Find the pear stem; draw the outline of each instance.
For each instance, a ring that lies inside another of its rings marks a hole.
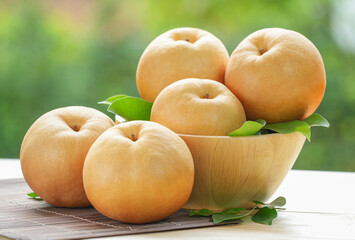
[[[264,48],[260,48],[259,53],[260,51],[261,56],[262,55],[266,52]]]

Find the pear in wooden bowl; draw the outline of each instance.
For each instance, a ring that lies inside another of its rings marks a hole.
[[[252,200],[266,201],[273,195],[295,162],[300,152],[305,141],[305,137],[301,133],[281,134],[271,134],[241,137],[187,135],[179,134],[187,144],[193,156],[195,168],[195,176],[193,189],[190,198],[183,208],[190,209],[199,209],[206,208],[212,210],[222,210],[234,207],[244,207],[249,208],[254,206]]]

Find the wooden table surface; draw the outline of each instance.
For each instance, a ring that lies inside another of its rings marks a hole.
[[[116,237],[109,237],[104,239],[207,239],[261,239],[265,240],[270,239],[348,239],[355,240],[355,173],[343,172],[332,172],[292,170],[287,176],[273,197],[282,196],[287,197],[286,211],[279,212],[279,216],[274,221],[272,226],[257,224],[248,220],[241,224],[207,228],[144,234]],[[21,178],[22,176],[19,160],[0,159],[0,179]]]

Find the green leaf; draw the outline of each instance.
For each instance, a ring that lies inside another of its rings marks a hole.
[[[256,223],[258,223],[272,225],[272,221],[277,217],[277,212],[275,208],[263,207],[254,215],[253,214],[252,220]]]
[[[36,193],[32,192],[30,193],[29,193],[26,195],[36,200],[42,200]]]
[[[230,208],[232,209],[228,209],[222,212],[222,213],[227,214],[234,214],[239,213],[247,209],[243,208]]]
[[[272,130],[279,133],[286,134],[295,132],[299,132],[302,134],[310,141],[311,135],[311,133],[309,125],[304,121],[295,120],[293,121],[285,122],[281,123],[267,124],[262,128]]]
[[[271,203],[267,204],[267,205],[275,207],[281,207],[285,205],[286,204],[286,200],[285,198],[281,196],[282,197],[279,197],[272,201]]]
[[[255,121],[247,121],[238,129],[228,134],[230,136],[247,136],[254,135],[260,131],[266,123],[264,120],[260,119],[259,119]]]
[[[114,95],[116,96],[112,96],[103,101],[97,103],[100,104],[106,104],[110,105],[112,103],[116,100],[121,98],[128,97],[127,95]]]
[[[191,210],[189,215],[190,217],[193,216],[210,216],[216,212],[213,212],[213,211],[206,209],[202,209],[198,211],[192,210]]]
[[[327,129],[330,125],[328,121],[323,117],[319,114],[317,113],[313,113],[312,115],[302,121],[305,121],[310,127],[312,126],[316,126],[327,127]]]
[[[220,223],[226,221],[237,220],[244,217],[249,215],[255,210],[256,206],[249,211],[243,214],[238,214],[218,213],[214,213],[212,216],[213,221],[215,224]]]
[[[239,219],[243,217],[240,213],[240,215],[232,214],[217,213],[212,215],[213,223],[216,224],[226,221],[238,220]]]
[[[260,201],[254,200],[253,203],[262,205],[266,205],[266,204]]]
[[[153,104],[149,102],[139,98],[126,96],[128,97],[117,98],[114,102],[112,102],[108,108],[108,112],[109,111],[122,117],[128,120],[128,121],[135,120],[144,120],[149,121],[150,119],[151,109]]]
[[[257,211],[252,218],[254,222],[258,223],[271,225],[273,220],[277,217],[277,213],[276,209],[282,209],[274,207],[283,207],[286,203],[286,199],[282,196],[277,198],[270,203],[266,203],[259,201],[255,200],[253,201],[256,205],[251,209],[247,212],[239,214],[237,214],[247,209],[243,208],[232,208],[225,210],[221,212],[212,211],[207,209],[202,209],[198,211],[192,210],[188,216],[206,216],[204,217],[212,216],[213,222],[216,224],[226,221],[238,220],[252,214],[254,210],[258,208],[258,205],[262,205],[265,206]]]

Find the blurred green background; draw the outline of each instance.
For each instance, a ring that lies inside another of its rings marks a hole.
[[[96,103],[109,96],[121,93],[138,96],[135,83],[135,71],[140,56],[150,41],[160,34],[172,28],[187,26],[205,29],[220,38],[231,53],[242,39],[258,29],[269,27],[280,27],[295,30],[306,36],[317,46],[323,57],[327,73],[327,87],[324,99],[317,111],[328,119],[331,124],[330,129],[312,128],[312,143],[306,143],[294,167],[300,169],[355,171],[355,61],[355,1],[347,0],[324,1],[320,0],[258,1],[232,1],[222,0],[178,1],[156,0],[136,1],[132,0],[110,1],[105,0],[99,1],[80,0],[74,1],[53,0],[41,1],[8,1],[0,0],[0,158],[18,158],[22,139],[30,125],[42,114],[56,108],[72,105],[85,105],[106,112],[105,107]]]

